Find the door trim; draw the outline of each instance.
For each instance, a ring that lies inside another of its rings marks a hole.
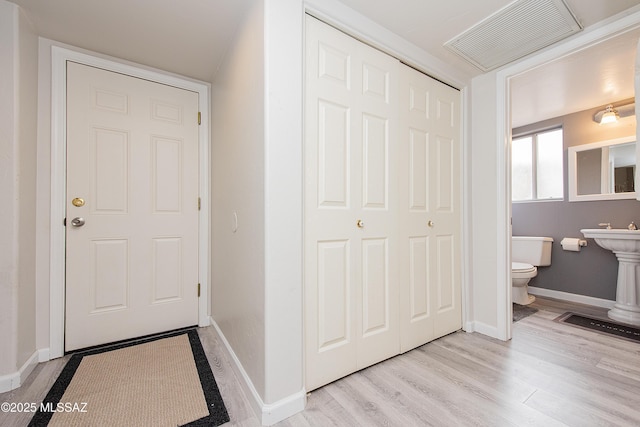
[[[640,28],[640,10],[635,8],[633,13],[591,28],[587,28],[567,41],[495,72],[496,92],[496,162],[498,170],[496,193],[496,207],[497,211],[496,222],[497,229],[496,250],[497,258],[496,291],[494,295],[496,299],[497,320],[495,332],[485,334],[506,341],[512,338],[511,263],[511,214],[512,210],[511,191],[511,79],[534,68],[562,58],[597,44],[617,35]]]
[[[199,128],[199,183],[201,203],[199,214],[199,238],[198,245],[199,269],[198,274],[201,290],[198,305],[198,326],[207,326],[211,323],[208,312],[209,288],[209,233],[210,225],[209,204],[210,194],[209,141],[210,135],[209,122],[210,84],[187,79],[94,56],[52,45],[51,58],[52,73],[51,82],[51,142],[50,259],[50,322],[49,353],[50,359],[64,356],[65,288],[65,250],[66,246],[64,221],[66,201],[66,62],[71,61],[195,92],[199,94],[199,110],[201,114],[201,124]]]

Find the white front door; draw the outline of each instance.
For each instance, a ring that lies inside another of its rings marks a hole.
[[[67,63],[67,109],[66,268],[65,351],[198,324],[198,93],[71,62]]]

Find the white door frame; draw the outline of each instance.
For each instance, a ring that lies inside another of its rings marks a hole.
[[[194,81],[93,56],[52,45],[51,141],[50,260],[50,339],[49,355],[51,359],[64,356],[65,286],[65,229],[63,223],[66,213],[66,62],[71,61],[160,83],[199,93],[199,110],[201,114],[201,124],[199,128],[199,190],[201,201],[201,208],[199,212],[199,240],[198,244],[200,296],[198,304],[198,318],[199,326],[208,326],[210,322],[208,312],[209,276],[209,189],[210,185],[209,156],[209,104],[210,88],[207,83]]]
[[[497,220],[498,229],[497,244],[497,331],[500,339],[507,340],[512,337],[511,268],[511,177],[511,92],[510,87],[511,79],[529,70],[579,51],[618,35],[640,27],[640,10],[614,21],[588,29],[570,39],[566,42],[497,72],[496,78],[497,134],[497,165],[504,165],[505,169],[498,169]]]

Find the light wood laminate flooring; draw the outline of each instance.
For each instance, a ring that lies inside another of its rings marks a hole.
[[[560,426],[640,426],[640,344],[554,322],[555,318],[567,311],[606,317],[605,309],[540,298],[532,306],[540,311],[513,324],[513,339],[505,343],[476,333],[457,332],[351,375],[310,393],[305,410],[278,424],[282,426]],[[213,329],[209,327],[200,329],[200,336],[231,419],[227,426],[260,426]],[[40,402],[66,362],[66,357],[38,365],[21,388],[0,395],[0,402]],[[29,424],[30,414],[0,414],[0,426],[20,426]]]

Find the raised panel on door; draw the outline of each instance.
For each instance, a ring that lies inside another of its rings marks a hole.
[[[432,270],[430,236],[413,236],[408,238],[408,260],[407,271],[405,275],[407,282],[403,290],[408,293],[400,295],[405,304],[402,318],[401,351],[404,352],[421,345],[433,339],[433,325],[434,317],[432,287],[433,289],[431,269]]]
[[[88,176],[92,187],[90,190],[93,195],[92,213],[109,214],[126,214],[128,210],[129,190],[129,170],[130,132],[122,129],[106,129],[95,126],[91,131],[91,141],[89,148]]]
[[[317,121],[318,125],[317,134],[317,182],[318,206],[322,208],[331,207],[347,208],[350,204],[350,176],[351,160],[350,156],[351,140],[350,129],[351,119],[349,106],[340,105],[320,99],[317,105]]]
[[[152,178],[151,189],[153,197],[153,212],[157,214],[164,213],[180,213],[182,207],[183,173],[184,141],[180,139],[155,136],[151,136],[152,164]]]
[[[397,293],[395,277],[391,276],[392,269],[391,265],[393,261],[389,252],[389,238],[368,238],[361,241],[361,302],[360,306],[361,330],[357,348],[358,356],[358,368],[366,367],[397,354],[399,350],[399,337],[397,333]]]
[[[198,324],[198,140],[198,94],[189,91],[71,62],[67,66],[67,203],[65,313],[65,351],[72,350]],[[72,218],[84,218],[84,226],[73,226]],[[74,198],[84,198],[84,205],[71,203]]]
[[[408,203],[407,207],[402,205],[402,209],[408,209],[412,212],[416,212],[425,213],[429,211],[429,134],[423,130],[410,128],[405,130],[404,136],[408,138],[405,146],[406,154],[407,177],[408,181],[406,192],[408,189],[408,196],[403,200]]]
[[[90,243],[89,271],[91,272],[86,284],[89,288],[90,302],[88,308],[90,315],[102,312],[127,309],[129,305],[130,284],[129,275],[129,241],[125,239],[93,239]]]
[[[435,337],[439,337],[461,328],[461,299],[459,283],[459,256],[456,254],[460,251],[456,246],[457,241],[456,236],[452,234],[446,235],[436,235],[434,240],[435,257],[437,261],[435,269],[433,273],[434,292],[433,297],[433,307],[435,315],[434,328],[434,333]]]
[[[449,214],[453,213],[455,209],[454,203],[454,199],[456,195],[454,187],[456,181],[454,160],[455,142],[450,138],[437,135],[435,139],[436,164],[434,166],[435,170],[435,174],[433,183],[436,189],[435,194],[435,202],[433,207],[435,212]]]
[[[388,209],[389,165],[389,148],[388,119],[381,117],[377,117],[367,114],[363,114],[363,124],[362,145],[363,149],[362,158],[363,161],[362,198],[363,207],[369,209]]]
[[[356,369],[355,325],[354,321],[353,286],[351,266],[351,249],[349,240],[317,241],[316,261],[311,263],[316,269],[316,277],[305,286],[305,316],[309,319],[313,319],[314,328],[306,328],[307,381],[312,389],[343,376]],[[341,363],[334,363],[337,359]]]
[[[362,242],[362,298],[363,302],[362,307],[362,333],[364,337],[377,334],[388,329],[389,325],[389,288],[388,265],[388,252],[386,239],[364,239]]]

